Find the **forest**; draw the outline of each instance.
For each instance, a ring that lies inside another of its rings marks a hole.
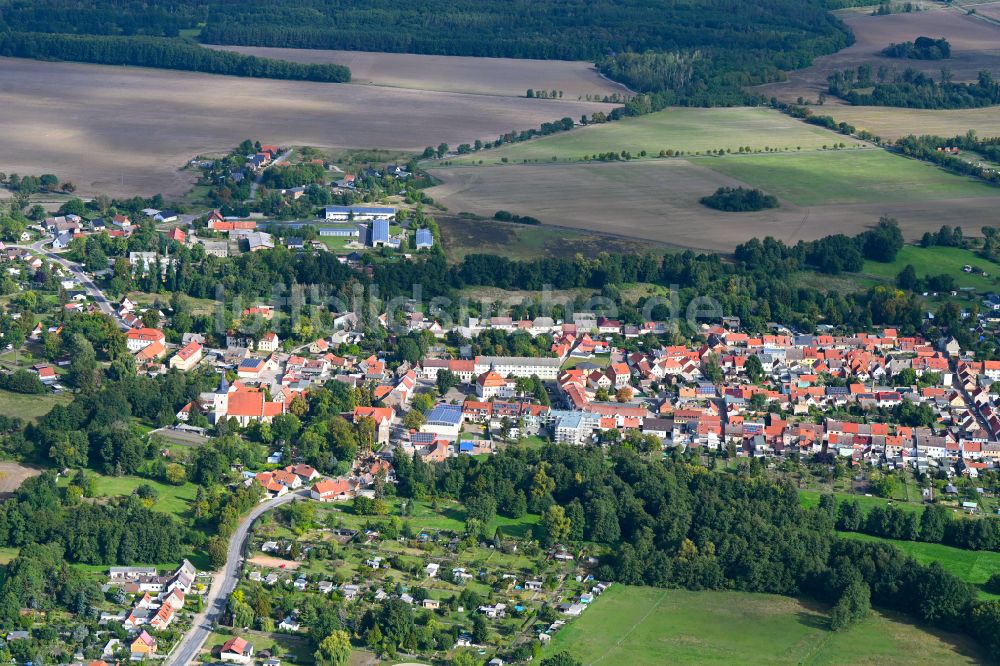
[[[923,567],[891,545],[837,539],[838,506],[833,496],[823,496],[818,507],[804,510],[792,485],[765,480],[762,470],[743,477],[714,473],[674,452],[669,459],[648,461],[624,444],[608,454],[599,448],[554,446],[536,450],[515,447],[481,461],[461,456],[435,466],[397,451],[393,461],[400,496],[417,498],[450,497],[464,501],[473,515],[519,517],[526,512],[542,514],[537,535],[546,544],[588,541],[607,548],[596,577],[625,583],[693,589],[731,589],[809,597],[840,606],[852,586],[861,585],[874,605],[900,611],[934,627],[969,633],[979,638],[994,657],[1000,656],[1000,602],[978,602],[973,589],[936,564]]]
[[[350,80],[350,70],[342,65],[330,64],[304,64],[213,50],[185,41],[156,37],[133,37],[90,35],[52,34],[37,32],[0,32],[0,56],[60,60],[115,65],[130,65],[259,78],[287,79],[326,82],[346,82]]]
[[[857,68],[836,72],[828,77],[828,92],[854,105],[868,105],[926,109],[956,109],[985,107],[1000,103],[1000,85],[988,70],[981,71],[976,81],[968,83],[952,81],[950,73],[945,69],[936,81],[932,76],[910,68],[901,73],[892,73],[882,66],[874,74],[871,65],[862,65]]]
[[[836,528],[840,530],[865,533],[874,536],[903,540],[945,544],[963,549],[1000,551],[1000,519],[978,520],[955,519],[949,509],[940,505],[927,505],[921,513],[909,511],[890,505],[883,507],[875,506],[865,514],[857,500],[846,500],[838,503]]]
[[[322,0],[262,0],[252,3],[231,3],[218,0],[186,0],[153,6],[137,1],[1,0],[0,5],[0,32],[18,33],[33,32],[121,37],[112,47],[120,59],[138,57],[141,50],[127,45],[138,37],[186,38],[196,31],[202,43],[496,57],[583,60],[595,61],[603,72],[640,93],[653,93],[634,108],[682,101],[700,105],[736,104],[748,99],[740,87],[780,79],[783,71],[807,66],[815,56],[831,53],[852,43],[850,31],[817,0],[762,0],[752,3],[706,0],[685,4],[628,0],[591,2],[587,0],[432,0],[408,5],[381,0],[329,3]],[[53,44],[47,57],[61,57]]]

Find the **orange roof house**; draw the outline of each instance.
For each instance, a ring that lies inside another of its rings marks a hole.
[[[311,493],[311,497],[321,502],[328,502],[348,499],[354,496],[348,480],[340,477],[340,479],[325,479],[317,482],[312,488]]]
[[[156,639],[149,635],[146,631],[142,631],[133,641],[130,646],[131,651],[133,655],[151,655],[156,653],[157,647]]]

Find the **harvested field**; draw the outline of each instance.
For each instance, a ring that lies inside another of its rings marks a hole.
[[[261,554],[257,554],[249,559],[249,563],[252,565],[270,568],[282,568],[286,570],[293,570],[298,569],[302,562]]]
[[[0,499],[5,498],[9,496],[20,487],[25,480],[31,477],[40,475],[42,471],[38,468],[29,466],[14,462],[0,462]]]
[[[827,76],[835,71],[871,62],[876,68],[881,65],[901,71],[911,67],[925,72],[938,78],[941,67],[945,66],[952,70],[955,81],[975,79],[979,71],[987,69],[1000,76],[1000,26],[966,15],[960,10],[943,8],[914,13],[872,16],[849,11],[840,14],[845,23],[854,31],[856,38],[855,44],[834,54],[817,58],[812,66],[790,73],[787,81],[760,86],[754,89],[767,96],[776,96],[783,101],[794,101],[799,95],[815,101],[820,92],[827,89]],[[951,45],[952,57],[944,61],[927,61],[889,58],[879,55],[880,51],[891,43],[910,41],[921,35],[947,39]]]
[[[637,156],[643,151],[656,156],[662,150],[683,151],[687,153],[714,151],[721,149],[736,152],[742,147],[755,151],[775,148],[784,151],[807,150],[842,142],[852,145],[860,144],[856,140],[797,120],[769,108],[700,108],[673,108],[640,117],[575,129],[571,131],[456,158],[449,158],[449,164],[475,164],[482,160],[484,164],[499,164],[504,157],[511,163],[533,162],[549,162],[553,159],[577,161],[599,153],[627,151]]]
[[[846,122],[860,129],[865,129],[884,139],[894,140],[907,135],[933,135],[952,137],[960,135],[972,128],[980,137],[991,137],[1000,136],[1000,107],[950,110],[929,110],[832,104],[828,102],[819,113],[831,115],[837,122]]]
[[[250,79],[162,70],[0,58],[0,105],[5,115],[0,127],[0,142],[4,146],[3,169],[9,173],[53,173],[76,184],[80,194],[162,194],[175,197],[190,189],[193,173],[177,171],[198,153],[224,152],[247,137],[281,145],[376,148],[415,151],[443,141],[452,144],[493,137],[504,131],[534,127],[564,115],[574,116],[614,108],[606,104],[509,98],[439,92],[420,92],[369,86]]]
[[[988,2],[990,3],[976,4],[975,9],[976,13],[989,19],[1000,22],[1000,2]]]
[[[550,101],[568,101],[595,95],[602,96],[628,92],[627,88],[602,77],[591,62],[431,55],[354,51],[207,45],[211,48],[233,51],[244,54],[303,63],[332,64],[346,65],[351,69],[352,83],[421,90],[523,97],[528,89],[563,90],[563,99]]]
[[[1000,190],[995,197],[948,194],[948,188],[937,191],[937,199],[912,194],[928,182],[901,180],[898,195],[888,188],[880,194],[878,183],[865,185],[865,171],[838,184],[846,189],[836,194],[845,203],[830,201],[798,205],[784,198],[779,209],[746,213],[727,213],[704,208],[697,200],[721,186],[748,185],[742,179],[721,173],[721,165],[742,160],[796,158],[800,155],[761,156],[637,161],[628,163],[521,165],[498,167],[462,167],[434,169],[434,174],[444,182],[427,193],[454,211],[467,211],[489,217],[499,209],[540,218],[544,226],[552,225],[610,234],[683,247],[728,252],[748,238],[770,235],[788,242],[813,239],[834,233],[856,234],[875,224],[882,214],[897,217],[907,239],[917,239],[926,231],[936,231],[942,224],[967,225],[970,220],[990,220],[1000,202]],[[842,153],[815,153],[817,159],[837,160],[840,155],[865,157],[869,151],[846,151]],[[957,177],[935,169],[925,176]],[[740,176],[750,179],[756,171],[750,167]],[[862,188],[864,195],[852,194],[853,188]],[[906,173],[911,164],[907,162],[899,166]],[[789,183],[790,192],[800,185]],[[806,172],[800,179],[814,178]]]

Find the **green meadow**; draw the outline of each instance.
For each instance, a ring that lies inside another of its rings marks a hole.
[[[839,150],[794,154],[768,154],[704,158],[699,164],[763,190],[768,193],[802,206],[833,204],[901,202],[1000,196],[1000,189],[974,179],[949,173],[931,164],[901,157],[881,150]]]
[[[782,596],[736,592],[690,591],[614,585],[581,616],[558,631],[542,656],[568,651],[588,666],[620,664],[647,666],[674,663],[725,664],[809,664],[813,665],[872,664],[887,665],[900,664],[971,664],[980,662],[975,646],[968,638],[919,628],[898,615],[876,612],[850,629],[835,633],[828,630],[827,610],[820,605]]]
[[[841,142],[851,145],[861,145],[855,140],[794,119],[770,108],[673,108],[647,115],[603,124],[575,128],[571,131],[449,159],[454,164],[500,164],[505,157],[509,163],[546,162],[555,157],[560,161],[578,161],[596,154],[626,151],[637,157],[645,150],[649,156],[657,156],[662,151],[691,153],[724,150],[735,152],[742,148],[754,151],[777,150],[784,151],[815,150]]]

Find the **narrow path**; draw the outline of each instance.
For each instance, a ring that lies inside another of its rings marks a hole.
[[[45,249],[44,245],[51,239],[46,238],[29,245],[7,245],[9,247],[27,250],[58,264],[71,273],[80,283],[88,294],[96,303],[101,312],[111,317],[124,331],[129,327],[122,322],[111,302],[100,288],[84,272],[81,266],[60,256],[59,254],[52,250]]]
[[[629,638],[634,631],[659,607],[662,601],[666,596],[668,591],[664,590],[660,595],[656,601],[642,617],[638,620],[625,632],[621,636],[610,649],[593,661],[589,662],[588,666],[601,662],[608,654],[613,649],[618,647]]]
[[[248,201],[252,202],[256,200],[256,194],[262,182],[266,167],[256,176],[251,186],[250,195]],[[277,164],[288,160],[294,152],[294,149],[290,149],[278,156],[272,161],[271,165]]]

